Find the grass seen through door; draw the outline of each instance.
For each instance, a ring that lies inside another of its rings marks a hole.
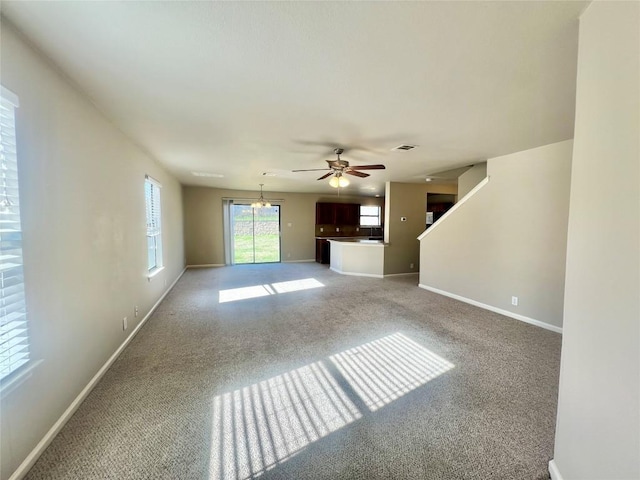
[[[279,212],[276,207],[259,209],[255,209],[255,220],[251,208],[245,207],[234,212],[234,264],[280,262]]]
[[[234,248],[234,263],[238,264],[245,263],[252,263],[277,262],[280,260],[279,255],[279,235],[270,234],[266,235],[255,235],[255,260],[254,257],[254,244],[253,246],[254,237],[250,235],[236,236]]]

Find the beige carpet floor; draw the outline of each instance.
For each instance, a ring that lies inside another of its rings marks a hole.
[[[188,270],[27,475],[28,479],[312,479],[450,479],[535,480],[548,478],[547,464],[553,453],[561,335],[419,289],[416,275],[380,279],[340,276],[319,264],[258,265]]]

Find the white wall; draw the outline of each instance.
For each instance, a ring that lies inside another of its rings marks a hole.
[[[381,243],[377,244],[353,242],[330,241],[331,256],[330,260],[330,264],[331,269],[343,274],[358,274],[364,276],[372,276],[382,278],[384,273],[384,253],[385,248]]]
[[[420,284],[556,327],[562,327],[564,276],[572,145],[570,140],[488,160],[489,183],[445,219],[428,230],[420,244]],[[511,296],[518,296],[519,306],[511,306]]]
[[[458,178],[458,200],[462,199],[466,195],[479,183],[487,176],[487,162],[482,162],[473,166]]]
[[[556,469],[564,480],[628,480],[640,478],[640,150],[640,4],[636,2],[593,2],[581,17],[580,26],[575,134],[569,226],[563,340],[555,452],[551,470]],[[606,195],[606,201],[601,201],[599,193]]]
[[[1,403],[1,479],[7,479],[60,417],[105,362],[117,349],[183,269],[184,259],[181,195],[180,185],[148,155],[134,144],[116,128],[46,60],[28,46],[3,18],[1,33],[1,84],[18,95],[20,102],[16,115],[24,247],[26,292],[33,370],[10,389],[4,388]],[[145,173],[162,182],[163,237],[165,269],[149,283],[146,274],[146,253],[144,187]],[[129,317],[129,329],[123,332],[122,319]],[[135,305],[141,310],[139,316],[134,318]]]

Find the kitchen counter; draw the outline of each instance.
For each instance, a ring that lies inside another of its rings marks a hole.
[[[328,237],[316,236],[315,239],[318,240],[345,240],[343,241],[352,240],[381,240],[384,238],[381,236],[346,236],[342,237],[338,236],[332,236]]]
[[[337,241],[369,243],[371,241],[382,241],[383,237],[381,236],[368,236],[363,235],[359,236],[315,236],[316,244],[316,262],[324,264],[330,264],[330,246],[329,242],[333,240]]]
[[[340,239],[336,238],[334,239],[330,239],[330,241],[338,242],[351,243],[357,243],[371,245],[380,245],[380,244],[384,245],[383,241],[379,239],[357,238],[342,238]]]
[[[371,240],[357,237],[352,238],[328,239],[331,246],[330,269],[338,273],[349,275],[383,278],[384,266],[384,247],[387,245],[381,240]]]

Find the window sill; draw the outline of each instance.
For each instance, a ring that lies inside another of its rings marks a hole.
[[[155,277],[161,272],[163,271],[165,267],[164,266],[162,267],[158,267],[150,271],[149,272],[147,276],[148,281],[151,282],[153,279]]]
[[[19,369],[7,378],[2,380],[0,384],[0,398],[3,399],[17,388],[29,378],[30,378],[37,367],[44,362],[42,359],[29,362],[23,366],[24,368]]]

